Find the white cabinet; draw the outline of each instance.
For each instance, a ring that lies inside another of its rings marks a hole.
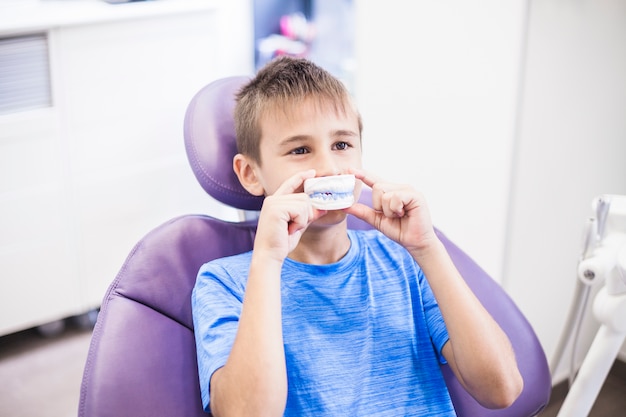
[[[251,7],[248,2],[167,0],[117,5],[86,0],[80,1],[41,1],[42,17],[33,12],[27,17],[15,8],[13,19],[0,18],[0,38],[30,33],[45,33],[48,41],[52,92],[52,107],[0,115],[0,335],[49,322],[97,307],[133,245],[152,228],[174,216],[190,213],[207,213],[227,219],[236,214],[207,197],[197,183],[186,160],[183,139],[183,120],[186,107],[195,92],[212,80],[227,75],[251,74],[253,70]],[[36,2],[31,2],[32,10],[38,10]]]

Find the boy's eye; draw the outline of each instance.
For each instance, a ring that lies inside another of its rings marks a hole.
[[[346,142],[337,142],[335,146],[337,150],[345,150],[349,148],[351,146]]]
[[[304,147],[299,147],[297,148],[296,148],[289,152],[292,154],[299,155],[301,155],[306,153],[309,151]]]

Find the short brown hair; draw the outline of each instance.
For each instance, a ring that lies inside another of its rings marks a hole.
[[[237,102],[234,115],[237,145],[238,152],[250,157],[260,165],[260,144],[261,134],[260,121],[262,116],[269,110],[286,110],[290,107],[310,97],[318,99],[320,104],[333,106],[335,111],[343,114],[352,109],[357,115],[360,135],[362,128],[361,118],[352,101],[350,94],[344,84],[327,71],[306,59],[283,56],[271,61],[262,68],[250,82],[243,86],[236,96]]]

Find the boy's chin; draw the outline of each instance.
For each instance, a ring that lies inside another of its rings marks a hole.
[[[348,214],[341,210],[328,210],[327,212],[311,224],[311,226],[316,225],[327,225],[325,226],[331,225],[338,224],[346,220]]]

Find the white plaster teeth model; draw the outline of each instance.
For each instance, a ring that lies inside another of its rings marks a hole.
[[[304,185],[304,192],[311,198],[313,207],[324,210],[338,210],[352,206],[354,202],[354,198],[355,176],[351,174],[337,175],[312,178],[305,180]]]

